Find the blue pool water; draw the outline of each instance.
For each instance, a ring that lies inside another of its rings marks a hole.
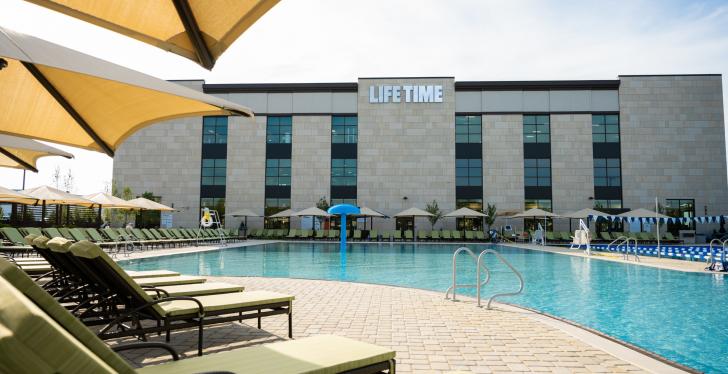
[[[526,283],[523,294],[502,301],[529,307],[571,320],[631,343],[685,365],[707,372],[728,372],[728,276],[681,272],[500,246],[469,245],[477,253],[484,248],[495,248],[523,274]],[[375,283],[420,288],[444,292],[451,284],[452,254],[458,245],[370,244],[350,244],[345,256],[341,256],[338,245],[326,243],[277,243],[213,251],[124,261],[121,266],[133,270],[168,269],[188,274],[219,276],[254,276],[304,278]],[[482,291],[483,298],[498,292],[517,290],[517,278],[493,257],[488,257],[488,264],[492,272],[491,284]],[[459,261],[458,283],[474,283],[475,268],[471,259],[464,254]],[[458,292],[474,296],[474,290],[463,290]]]

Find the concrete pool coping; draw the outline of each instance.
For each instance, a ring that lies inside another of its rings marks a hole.
[[[657,354],[626,342],[597,330],[584,326],[572,321],[533,309],[503,302],[494,302],[497,308],[506,311],[522,314],[545,325],[563,332],[582,342],[647,371],[658,373],[682,373],[686,372],[695,373],[699,371],[668,359]],[[313,243],[309,241],[252,240],[243,242],[231,243],[226,246],[214,246],[179,248],[156,250],[131,255],[117,260],[132,260],[137,259],[168,256],[189,253],[195,253],[281,242]],[[596,256],[587,256],[574,251],[570,252],[563,248],[523,244],[506,244],[512,247],[535,250],[578,257],[589,258],[688,272],[699,272],[695,270],[689,270],[656,264],[645,264],[613,258],[600,258]],[[371,283],[327,280],[319,280],[324,282],[357,283],[414,290],[440,294],[434,290]],[[462,295],[458,298],[467,299],[475,307],[475,298]],[[374,244],[387,244],[395,242],[356,242]],[[448,243],[456,245],[466,245],[475,243]],[[417,243],[423,245],[440,243]],[[301,280],[311,280],[306,277]]]

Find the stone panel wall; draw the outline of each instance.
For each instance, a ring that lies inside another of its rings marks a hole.
[[[294,116],[292,128],[292,194],[291,199],[292,209],[296,211],[315,206],[319,199],[324,196],[330,202],[331,129],[331,116]],[[296,223],[294,218],[294,228]]]
[[[510,114],[508,115],[483,115],[482,120],[484,170],[483,168],[484,206],[488,203],[495,204],[499,212],[508,211],[516,212],[524,209],[524,166],[523,135],[523,116],[519,114]],[[522,220],[513,220],[508,222],[518,227],[522,227]],[[506,220],[498,218],[494,226],[499,226],[506,223]]]
[[[257,116],[253,119],[241,117],[229,117],[228,134],[228,147],[227,151],[228,159],[226,194],[226,212],[232,212],[242,209],[248,209],[259,215],[263,215],[265,194],[265,160],[266,138],[266,116]],[[263,218],[248,218],[248,228],[263,228]],[[237,227],[242,219],[229,217],[226,223],[229,227]]]

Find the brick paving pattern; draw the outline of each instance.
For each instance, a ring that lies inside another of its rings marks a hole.
[[[537,372],[579,373],[602,372],[642,372],[641,369],[587,344],[558,329],[546,325],[529,316],[529,313],[502,309],[490,310],[479,308],[471,301],[452,302],[443,298],[443,293],[395,287],[330,281],[248,277],[211,277],[211,279],[245,285],[246,290],[267,290],[294,294],[296,298],[294,305],[294,337],[299,338],[321,334],[334,334],[393,348],[397,351],[398,373],[431,373],[461,370],[476,373]],[[287,316],[264,317],[261,331],[257,329],[255,320],[239,323],[205,327],[205,354],[253,345],[284,340],[287,335]],[[196,329],[173,332],[171,343],[185,357],[196,356]],[[171,359],[160,350],[125,351],[121,353],[138,367],[162,362]],[[151,341],[163,341],[163,337],[151,336]]]

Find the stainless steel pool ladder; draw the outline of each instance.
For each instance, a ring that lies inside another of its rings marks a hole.
[[[635,261],[640,262],[640,258],[637,254],[637,239],[630,238],[625,236],[620,236],[609,244],[607,248],[608,251],[612,251],[611,250],[612,245],[615,245],[617,250],[619,251],[620,247],[624,245],[626,249],[622,253],[624,260],[629,260],[629,251],[630,247],[629,246],[630,242],[634,242],[633,250],[633,254]]]
[[[484,264],[484,258],[488,253],[492,253],[502,262],[511,269],[511,270],[517,277],[519,281],[519,289],[514,292],[500,293],[492,295],[489,299],[486,308],[491,310],[491,303],[496,297],[513,296],[520,294],[523,290],[524,286],[524,281],[520,272],[516,269],[501,255],[497,251],[490,249],[485,249],[476,257],[474,253],[467,247],[460,247],[453,254],[452,266],[453,270],[452,276],[453,284],[446,291],[445,298],[447,299],[450,292],[452,291],[452,300],[456,302],[456,288],[476,288],[477,300],[477,305],[481,306],[481,288],[490,282],[491,276],[490,269]],[[457,284],[457,256],[462,252],[466,252],[476,263],[476,284]],[[486,274],[485,279],[481,283],[481,270],[484,270]]]
[[[711,264],[715,262],[715,257],[713,243],[716,242],[720,244],[721,246],[722,253],[725,254],[727,249],[728,249],[728,239],[721,241],[721,240],[716,238],[716,239],[711,240],[710,244],[709,245],[710,253],[710,257],[708,263]]]

